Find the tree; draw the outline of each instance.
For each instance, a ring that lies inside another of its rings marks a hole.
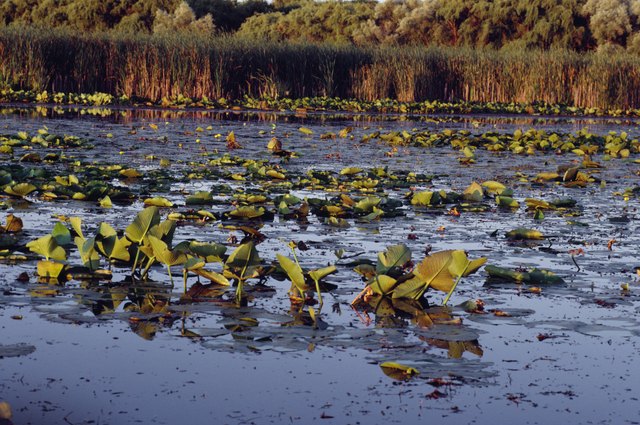
[[[599,46],[608,44],[619,45],[626,45],[627,38],[633,29],[632,22],[637,22],[640,5],[638,0],[588,0],[583,9],[585,13],[589,15],[589,27],[593,35]]]
[[[215,29],[212,16],[208,14],[197,20],[195,14],[187,2],[183,0],[178,6],[173,13],[169,13],[163,9],[159,9],[156,13],[153,25],[153,34],[171,34],[177,32],[185,32],[203,34],[212,34]]]

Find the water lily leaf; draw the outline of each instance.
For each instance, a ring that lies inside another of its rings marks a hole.
[[[474,260],[469,260],[464,250],[455,250],[451,252],[451,262],[449,263],[448,270],[453,277],[459,278],[468,276],[476,271],[486,263],[487,259],[485,256]]]
[[[301,127],[297,130],[302,133],[309,136],[310,135],[312,135],[314,133],[313,130],[310,129],[306,127]]]
[[[168,246],[165,242],[153,235],[148,235],[148,239],[151,246],[153,250],[154,258],[161,263],[168,266],[172,266],[182,264],[186,262],[187,258],[186,254],[177,250],[170,250]]]
[[[526,197],[525,202],[528,208],[541,210],[542,209],[546,209],[546,210],[555,208],[554,207],[554,206],[549,203],[545,201],[531,198],[527,198]]]
[[[80,236],[74,237],[74,241],[78,249],[83,265],[92,271],[98,269],[99,267],[100,258],[95,246],[95,238],[86,239]]]
[[[313,270],[308,273],[312,280],[316,281],[316,282],[321,280],[325,277],[338,271],[334,264],[323,268]]]
[[[418,300],[428,287],[421,276],[415,274],[414,276],[408,279],[397,285],[393,291],[392,295],[392,299],[404,299],[402,298]]]
[[[380,209],[374,207],[372,212],[364,216],[358,218],[357,221],[359,222],[368,223],[378,219],[384,215],[384,211]]]
[[[261,207],[256,208],[251,206],[242,206],[228,213],[230,216],[240,218],[251,219],[260,217],[265,214],[265,209]]]
[[[237,140],[234,131],[231,131],[226,137],[225,142],[226,140],[226,145],[228,149],[239,149],[242,147],[241,146]]]
[[[52,235],[48,234],[36,240],[30,242],[25,245],[34,253],[44,256],[47,260],[52,259],[60,261],[66,261],[66,253],[64,248],[60,247]]]
[[[481,184],[481,185],[486,191],[488,194],[493,195],[503,195],[503,193],[506,189],[506,188],[502,183],[495,181],[486,181]]]
[[[189,196],[185,200],[185,205],[208,205],[213,203],[213,197],[211,192],[203,191],[199,191],[194,194]]]
[[[207,243],[195,241],[191,241],[189,244],[189,248],[190,252],[199,257],[203,258],[207,262],[223,262],[223,257],[227,249],[227,247],[221,244],[215,243]]]
[[[527,283],[534,285],[546,285],[563,284],[566,282],[561,277],[550,271],[541,269],[534,268],[528,272],[529,278]]]
[[[72,228],[76,235],[81,237],[84,238],[84,237],[83,233],[81,229],[81,225],[82,221],[80,217],[71,217],[70,219],[69,217],[69,222]]]
[[[553,172],[544,172],[536,175],[536,180],[541,180],[545,181],[556,180],[560,178],[560,174]]]
[[[99,200],[99,205],[104,208],[110,208],[113,206],[111,198],[108,195]]]
[[[97,251],[110,260],[115,260],[125,262],[130,261],[130,254],[128,249],[131,243],[126,237],[118,238],[116,231],[107,223],[104,222],[100,224],[96,238],[96,244],[95,244]]]
[[[23,228],[23,222],[20,218],[15,216],[12,214],[8,214],[6,221],[6,225],[2,226],[3,231],[9,233],[19,233]]]
[[[571,167],[566,170],[562,178],[563,182],[570,182],[576,180],[577,177],[580,169],[579,167]]]
[[[288,276],[289,278],[295,286],[301,293],[305,291],[307,287],[304,276],[303,271],[298,264],[287,257],[280,254],[276,254],[276,257],[280,265]]]
[[[275,137],[272,137],[268,143],[266,148],[272,151],[281,151],[282,149],[282,142]]]
[[[524,283],[536,285],[544,285],[563,284],[565,280],[550,271],[535,268],[527,272],[521,272],[490,265],[485,267],[485,270],[491,278],[512,281],[519,283]]]
[[[374,209],[376,207],[381,203],[382,199],[378,197],[374,196],[370,196],[362,199],[360,201],[356,202],[354,206],[354,210],[359,213],[371,213]]]
[[[496,196],[496,202],[498,206],[508,208],[517,208],[519,207],[519,203],[514,199],[510,197],[506,196]]]
[[[375,294],[380,295],[385,295],[391,292],[396,285],[397,284],[397,280],[389,276],[381,274],[383,275],[378,275],[374,277],[372,282],[369,285]]]
[[[411,205],[426,206],[430,206],[432,200],[434,196],[434,192],[430,191],[423,191],[419,192],[416,192],[411,199]]]
[[[382,370],[386,375],[395,380],[405,381],[410,379],[415,376],[419,375],[419,371],[417,369],[404,365],[394,362],[385,362],[379,365]]]
[[[454,284],[454,277],[449,271],[449,266],[453,258],[453,250],[447,250],[445,251],[440,251],[432,254],[419,263],[414,271],[414,273],[422,279],[426,287],[432,287],[437,290],[449,293]]]
[[[17,197],[24,197],[36,190],[36,186],[29,183],[19,183],[12,186],[5,187],[4,191],[9,195]]]
[[[253,241],[248,242],[240,245],[232,252],[225,263],[225,267],[230,269],[241,270],[258,266],[261,261]]]
[[[407,246],[403,244],[389,246],[384,252],[378,253],[378,259],[376,268],[377,274],[385,274],[394,267],[401,267],[411,260],[411,252]]]
[[[141,244],[143,240],[150,228],[156,225],[160,222],[160,216],[157,208],[153,206],[143,210],[139,213],[137,215],[133,222],[126,228],[125,233],[126,237],[131,241],[135,243]]]
[[[534,229],[522,228],[516,228],[506,233],[506,238],[513,240],[540,240],[544,239],[544,235],[539,231]]]
[[[207,270],[203,268],[198,268],[191,271],[199,276],[209,280],[214,283],[218,285],[226,286],[230,286],[231,284],[227,278],[221,274],[213,271]]]
[[[173,207],[174,205],[172,202],[167,199],[163,197],[152,197],[154,198],[149,198],[144,200],[144,204],[147,206],[166,207]]]
[[[56,182],[64,186],[68,186],[75,185],[79,184],[79,179],[74,174],[67,176],[56,176],[54,177]]]
[[[373,265],[369,264],[360,264],[354,268],[354,271],[363,276],[366,280],[373,278],[376,274],[376,269]]]
[[[346,228],[350,227],[348,221],[342,218],[332,216],[327,219],[326,223],[330,226],[340,228]]]
[[[563,198],[559,199],[556,199],[551,201],[550,203],[553,207],[558,208],[572,208],[576,206],[577,205],[577,201],[573,199],[569,198]]]
[[[529,280],[529,275],[525,272],[517,272],[513,270],[491,265],[485,267],[485,271],[487,272],[490,277],[499,279],[504,280],[509,280],[517,282],[525,282]]]
[[[58,279],[61,275],[65,268],[65,264],[57,262],[46,260],[48,261],[38,261],[37,266],[37,273],[39,277],[50,279]]]
[[[287,204],[283,201],[279,203],[278,208],[278,214],[286,216],[292,213],[292,211]]]
[[[362,172],[364,170],[363,169],[356,167],[346,167],[348,168],[344,168],[340,171],[340,175],[354,175]]]
[[[268,199],[266,196],[262,195],[251,195],[247,197],[246,198],[246,202],[251,203],[249,204],[264,203]]]
[[[467,187],[463,193],[463,199],[469,202],[481,202],[484,196],[482,186],[476,182],[473,182]]]
[[[188,257],[187,261],[183,264],[184,268],[189,271],[193,271],[202,268],[206,265],[206,263],[203,259],[196,257]]]
[[[169,245],[172,243],[175,231],[177,224],[174,220],[167,219],[152,227],[148,230],[148,235],[152,235]]]
[[[137,178],[142,176],[142,174],[136,170],[132,168],[128,168],[130,169],[124,169],[119,172],[119,174],[127,178]]]
[[[282,173],[272,169],[266,171],[266,176],[276,179],[280,179],[282,180],[286,179],[286,175]]]
[[[296,205],[302,202],[302,201],[303,200],[296,196],[290,194],[286,194],[276,199],[276,201],[283,202],[287,204],[285,205],[291,206]]]

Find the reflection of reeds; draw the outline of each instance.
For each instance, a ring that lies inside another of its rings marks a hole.
[[[0,32],[0,86],[39,91],[88,93],[102,92],[157,101],[181,97],[202,98],[283,97],[334,96],[367,100],[392,98],[403,101],[454,100],[511,103],[546,102],[598,108],[640,108],[640,58],[622,54],[583,54],[567,51],[502,51],[421,47],[385,48],[358,48],[351,46],[264,43],[258,44],[231,37],[205,39],[192,36],[169,37],[108,35],[103,34],[79,36],[61,32],[4,28]]]

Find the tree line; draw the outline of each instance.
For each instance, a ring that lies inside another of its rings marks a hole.
[[[0,26],[29,26],[47,28],[61,28],[85,32],[113,32],[131,34],[193,33],[208,36],[227,34],[246,39],[257,40],[349,44],[358,46],[375,45],[419,45],[485,47],[500,49],[536,48],[541,49],[563,48],[578,51],[628,51],[640,54],[640,0],[387,0],[380,2],[365,0],[346,1],[276,0],[269,2],[261,0],[4,0],[0,2]]]

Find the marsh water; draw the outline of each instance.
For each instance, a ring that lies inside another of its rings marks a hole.
[[[35,260],[0,263],[0,397],[13,407],[15,424],[154,424],[379,423],[638,423],[640,416],[640,370],[637,366],[640,339],[639,230],[640,165],[635,157],[606,160],[599,153],[590,158],[603,166],[590,172],[597,180],[580,187],[534,182],[535,175],[581,162],[574,154],[537,153],[530,156],[476,149],[474,164],[460,164],[460,153],[447,146],[424,148],[405,146],[393,148],[379,140],[365,141],[372,132],[461,129],[476,133],[534,129],[570,133],[586,128],[592,133],[626,132],[631,138],[640,138],[637,121],[596,118],[462,116],[406,117],[393,116],[309,115],[133,110],[100,111],[7,107],[0,116],[0,135],[46,132],[78,136],[93,145],[64,149],[65,162],[30,164],[63,175],[83,173],[83,167],[120,165],[141,171],[141,178],[111,182],[140,196],[132,201],[102,208],[96,202],[43,199],[34,195],[23,200],[2,199],[2,220],[10,213],[24,220],[21,245],[49,232],[59,216],[80,216],[89,234],[103,221],[123,230],[143,207],[142,199],[161,195],[175,204],[161,213],[189,210],[184,197],[199,191],[220,191],[211,209],[216,215],[230,206],[234,193],[280,193],[287,188],[270,183],[228,179],[206,172],[212,160],[228,155],[274,164],[291,176],[300,176],[312,170],[337,173],[347,167],[387,167],[388,174],[410,172],[427,177],[409,185],[385,189],[384,197],[403,201],[397,215],[367,222],[347,217],[348,227],[334,227],[312,214],[304,221],[275,217],[256,224],[266,238],[256,247],[267,264],[288,250],[288,241],[303,241],[306,249],[298,253],[300,263],[313,268],[335,263],[339,271],[326,280],[338,287],[325,293],[318,327],[293,309],[287,292],[291,283],[269,277],[250,296],[245,307],[235,307],[226,302],[185,299],[180,278],[172,287],[165,268],[152,267],[149,281],[132,284],[125,268],[114,268],[111,282],[69,281],[57,284],[38,282]],[[375,261],[377,253],[394,244],[407,244],[416,263],[427,253],[448,249],[465,249],[470,257],[488,257],[488,264],[511,269],[546,268],[563,278],[564,284],[539,286],[492,282],[483,270],[464,279],[444,310],[442,293],[428,291],[426,313],[456,319],[423,327],[397,305],[381,303],[366,311],[356,311],[349,305],[366,284],[352,267],[361,258]],[[473,181],[497,180],[512,189],[520,208],[499,208],[487,201],[487,207],[448,214],[448,209],[415,208],[404,200],[410,190],[464,191]],[[179,223],[174,241],[197,239],[232,245],[243,234],[223,227],[218,220]],[[523,199],[575,199],[574,208],[546,212],[543,220],[534,220]],[[126,307],[149,294],[168,305],[163,314],[140,316]],[[421,372],[410,380],[393,380],[378,366],[387,360],[410,366]],[[545,235],[544,241],[508,241],[505,233],[518,227],[535,228]],[[294,187],[290,192],[301,198],[329,198],[341,193],[331,189]],[[296,158],[275,157],[265,146],[274,135]],[[468,300],[483,300],[484,312],[457,307]],[[232,130],[241,148],[228,152],[224,137]],[[345,138],[320,137],[352,127]],[[235,172],[243,168],[237,162],[229,167]],[[0,157],[4,168],[12,162]]]

